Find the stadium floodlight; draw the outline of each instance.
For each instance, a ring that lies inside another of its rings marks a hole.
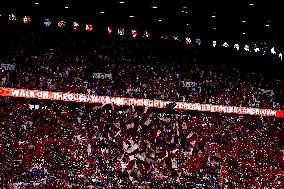
[[[52,24],[51,23],[50,19],[45,19],[44,21],[44,25],[47,27],[48,27]]]
[[[248,52],[250,50],[248,45],[245,45],[244,50]]]
[[[120,36],[124,35],[124,29],[123,28],[119,28],[118,31],[118,35],[122,35]]]
[[[16,15],[12,14],[9,15],[9,20],[14,21],[16,21]]]
[[[145,31],[143,35],[143,37],[148,37],[146,38],[150,37],[150,33],[147,31]]]
[[[128,16],[131,18],[134,18],[134,16],[132,15]]]
[[[124,4],[126,2],[123,1],[119,1],[120,4]]]
[[[197,38],[199,39],[196,39],[196,45],[197,43],[200,47],[201,43],[201,39]]]
[[[178,36],[173,36],[174,40],[178,40]]]
[[[168,35],[166,33],[165,35],[161,35],[161,38],[164,39],[168,39]],[[174,35],[174,37],[175,37],[175,36]]]
[[[73,22],[72,25],[74,30],[77,30],[75,29],[79,28],[79,24],[77,22]]]
[[[190,39],[192,38],[186,37],[185,41],[187,45],[188,43],[188,45],[191,44],[192,40]]]
[[[273,46],[271,49],[271,53],[274,54],[276,54],[275,48]]]
[[[234,49],[239,50],[239,45],[238,44],[234,44]]]
[[[63,21],[59,21],[58,24],[59,27],[64,27],[65,25],[65,21],[61,20]]]
[[[213,41],[213,47],[216,47],[217,43],[217,41]]]
[[[36,2],[33,4],[37,5],[40,3]]]
[[[158,7],[154,5],[155,6],[152,6],[153,9],[157,9]]]
[[[223,47],[227,47],[225,48],[229,47],[228,43],[226,42],[224,42]]]
[[[108,28],[108,33],[111,34],[112,32],[112,27],[110,25]]]
[[[103,14],[106,12],[102,11],[99,13]]]
[[[29,16],[24,16],[23,21],[25,23],[29,23],[31,20]]]
[[[65,5],[65,9],[68,9],[70,7],[66,6]]]
[[[85,26],[86,31],[90,32],[94,29],[93,28],[92,24],[86,24],[86,28]]]
[[[133,38],[134,36],[134,39],[137,35],[137,30],[131,30],[131,34]]]

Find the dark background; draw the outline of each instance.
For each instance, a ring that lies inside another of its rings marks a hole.
[[[283,38],[281,34],[284,32],[283,28],[284,10],[282,1],[276,0],[265,1],[243,0],[200,0],[196,1],[190,0],[169,0],[165,1],[159,0],[124,0],[124,5],[115,0],[50,0],[26,0],[22,1],[14,0],[0,0],[0,12],[6,19],[9,14],[13,13],[17,15],[28,15],[32,16],[32,25],[36,28],[38,24],[42,25],[43,18],[48,18],[56,20],[75,21],[83,24],[90,23],[94,24],[96,30],[104,30],[109,25],[115,27],[134,28],[145,31],[146,30],[161,33],[165,32],[170,34],[181,33],[196,38],[230,40],[244,41],[251,40],[263,40],[283,46]],[[156,4],[157,10],[151,7]],[[129,18],[131,14],[135,18]],[[37,5],[33,4],[36,2],[40,3]],[[65,10],[65,6],[70,7]],[[212,19],[212,15],[217,16]],[[99,13],[103,10],[104,14]],[[157,21],[161,18],[162,22]],[[249,5],[253,2],[253,6]],[[269,23],[269,27],[265,26]],[[243,35],[244,31],[247,34]],[[246,21],[244,24],[242,20]]]

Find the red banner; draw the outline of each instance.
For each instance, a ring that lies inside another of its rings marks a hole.
[[[80,94],[61,92],[57,92],[43,91],[22,89],[6,88],[0,88],[0,96],[6,96],[26,98],[46,99],[53,100],[57,100],[68,101],[89,103],[108,104],[110,103],[118,105],[123,105],[144,106],[160,108],[166,108],[167,104],[171,103],[173,101],[152,100],[148,99],[126,98],[122,97],[102,96],[84,94]],[[235,114],[243,114],[265,116],[284,117],[284,111],[282,110],[263,109],[257,108],[238,107],[232,106],[227,106],[207,104],[194,103],[180,102],[176,102],[176,106],[175,109],[180,110],[188,110],[210,112],[228,113]]]

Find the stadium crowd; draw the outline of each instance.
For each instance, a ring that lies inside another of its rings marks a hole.
[[[8,97],[0,97],[0,132],[1,136],[0,147],[0,181],[3,188],[164,188],[283,188],[283,120],[270,117],[258,117],[195,112],[176,112],[172,114],[165,110],[153,109],[145,107],[120,107],[113,105],[93,105],[89,104],[15,99]]]
[[[36,53],[20,53],[17,57],[10,60],[10,62],[16,62],[15,66],[17,70],[7,74],[3,69],[2,75],[6,73],[5,77],[3,76],[0,86],[9,87],[58,91],[104,95],[158,99],[205,103],[223,105],[277,109],[283,109],[284,85],[282,80],[269,79],[258,73],[242,72],[239,68],[232,65],[228,65],[217,66],[213,64],[201,64],[204,60],[196,56],[181,57],[163,56],[156,56],[145,53],[139,54],[123,45],[110,45],[103,45],[89,54],[66,53],[55,49],[43,50]]]
[[[195,112],[170,112],[153,108],[107,105],[93,105],[89,104],[16,99],[9,97],[0,97],[0,186],[4,188],[229,188],[283,188],[283,120],[271,117],[261,117]],[[14,49],[6,55],[1,53],[0,87],[8,87],[92,94],[205,103],[223,105],[253,107],[276,109],[284,109],[283,80],[269,79],[260,74],[249,72],[244,72],[232,65],[215,66],[209,63],[201,64],[205,60],[197,56],[156,56],[150,53],[136,53],[134,48],[113,44],[100,46],[91,53],[76,53],[55,49],[42,50],[28,52]],[[15,71],[9,65],[15,64]]]

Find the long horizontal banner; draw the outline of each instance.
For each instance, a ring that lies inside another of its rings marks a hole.
[[[127,98],[121,97],[101,96],[85,94],[80,94],[61,92],[40,91],[36,90],[17,89],[11,88],[0,88],[0,96],[6,96],[26,98],[44,99],[55,100],[69,101],[89,103],[93,103],[106,104],[110,103],[118,105],[123,105],[144,106],[160,108],[166,108],[167,104],[172,103],[172,101],[153,100],[147,99]],[[243,114],[256,115],[263,116],[284,117],[284,111],[282,110],[261,109],[257,108],[237,107],[231,106],[227,106],[207,104],[194,103],[180,102],[176,102],[176,106],[175,109],[180,110],[191,110],[195,111],[216,112],[222,113]]]

